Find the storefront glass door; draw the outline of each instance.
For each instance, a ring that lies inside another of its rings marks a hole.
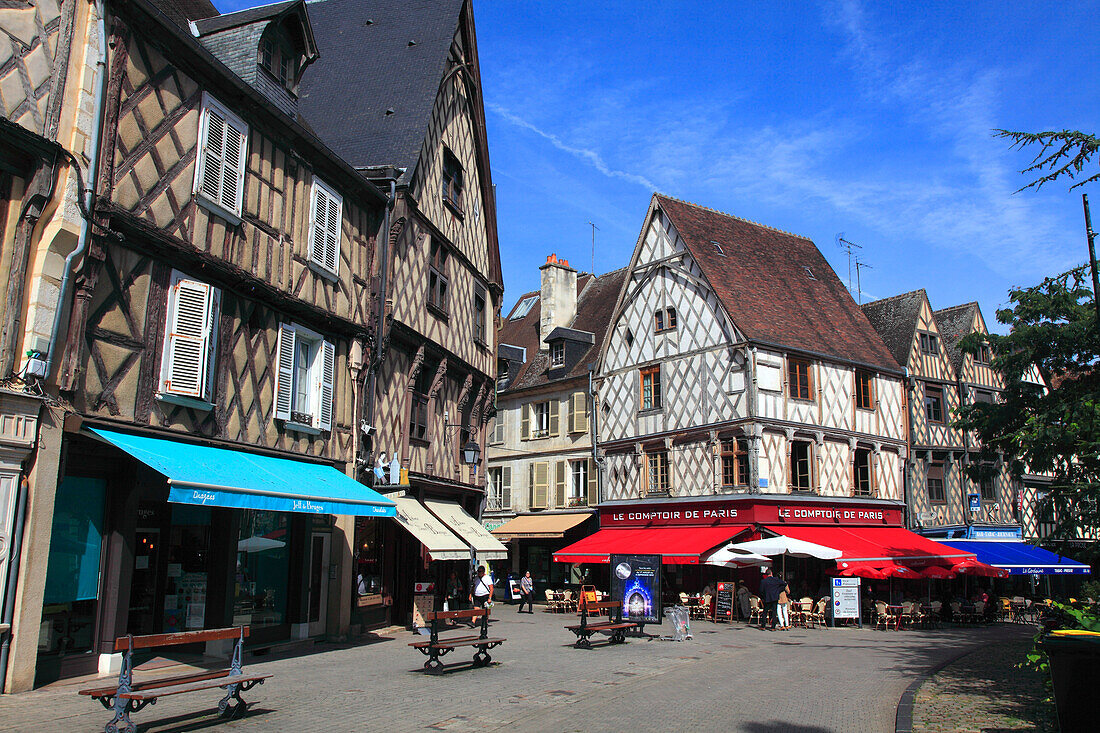
[[[309,563],[309,604],[308,608],[309,636],[316,636],[324,633],[326,624],[329,577],[328,569],[330,560],[330,533],[312,533]]]
[[[287,623],[288,582],[290,563],[290,520],[286,513],[251,510],[241,510],[240,525],[236,551],[236,570],[233,625],[248,624],[255,630]]]

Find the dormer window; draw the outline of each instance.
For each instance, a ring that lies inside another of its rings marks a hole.
[[[558,341],[550,345],[550,369],[564,367],[565,363],[565,353],[564,342]]]
[[[259,65],[273,76],[286,89],[292,93],[296,90],[299,68],[300,58],[298,53],[285,35],[277,30],[270,30],[261,40],[259,52]]]

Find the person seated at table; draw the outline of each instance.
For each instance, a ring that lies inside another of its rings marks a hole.
[[[707,595],[714,596],[713,586],[709,583],[704,586],[701,592],[703,596]]]

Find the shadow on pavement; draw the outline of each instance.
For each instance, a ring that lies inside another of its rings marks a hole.
[[[743,724],[740,729],[751,733],[835,733],[835,731],[818,726],[809,726],[801,725],[785,721],[768,721],[766,722],[758,722]]]
[[[188,714],[154,720],[136,721],[138,733],[184,733],[190,731],[196,731],[217,726],[223,726],[230,721],[219,716],[216,707]],[[274,711],[258,707],[249,709],[242,719],[249,719],[266,715]]]

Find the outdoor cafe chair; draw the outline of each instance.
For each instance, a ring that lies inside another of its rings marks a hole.
[[[699,603],[691,607],[691,618],[696,619],[707,619],[710,614],[710,606],[712,598],[709,594],[705,594],[701,598]]]
[[[680,592],[679,597],[681,605],[687,606],[689,602],[689,595],[685,592]]]
[[[890,625],[896,623],[896,618],[890,610],[885,602],[881,601],[874,601],[875,613],[875,617],[874,624],[876,629],[880,626],[885,630],[889,629]]]
[[[559,600],[556,592],[549,589],[544,590],[548,610],[555,613],[560,612],[560,600]]]
[[[750,624],[754,623],[754,618],[756,623],[762,623],[763,611],[760,597],[753,595],[755,596],[750,596],[750,612],[748,621]]]

